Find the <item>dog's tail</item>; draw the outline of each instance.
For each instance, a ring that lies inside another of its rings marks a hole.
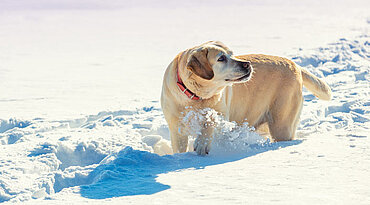
[[[303,80],[303,85],[311,92],[317,97],[320,99],[329,101],[331,98],[331,90],[329,86],[322,80],[317,77],[308,71],[304,69],[301,67],[302,78]]]

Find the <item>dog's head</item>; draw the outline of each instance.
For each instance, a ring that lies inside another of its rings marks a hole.
[[[240,83],[248,81],[251,77],[252,67],[250,62],[235,58],[232,51],[222,43],[218,41],[211,41],[188,50],[187,53],[188,53],[185,65],[188,75],[188,84],[190,89],[202,98],[207,98],[211,97],[228,85],[235,83]]]

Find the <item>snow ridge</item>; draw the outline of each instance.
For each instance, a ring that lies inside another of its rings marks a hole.
[[[300,131],[317,130],[327,131],[335,129],[343,129],[344,133],[352,132],[360,128],[369,130],[370,96],[370,57],[369,53],[370,45],[370,36],[366,35],[361,35],[354,40],[350,40],[342,38],[338,42],[330,44],[328,47],[320,48],[308,51],[300,51],[297,56],[291,57],[294,61],[316,75],[326,80],[332,89],[333,95],[333,100],[327,103],[328,106],[322,106],[312,94],[306,91],[304,93],[305,101],[303,111],[300,127]]]

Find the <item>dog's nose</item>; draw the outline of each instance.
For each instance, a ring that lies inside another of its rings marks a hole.
[[[249,68],[251,63],[248,61],[246,62],[242,62],[242,64],[241,64],[243,68]]]

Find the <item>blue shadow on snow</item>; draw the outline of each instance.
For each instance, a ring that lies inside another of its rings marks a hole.
[[[157,175],[189,168],[203,169],[204,167],[236,161],[268,151],[295,145],[302,143],[302,140],[295,140],[286,142],[268,143],[251,147],[251,151],[237,156],[220,157],[212,156],[208,156],[204,157],[198,156],[193,152],[178,154],[161,156],[149,152],[136,150],[130,147],[126,147],[118,153],[112,161],[105,164],[101,164],[92,171],[89,176],[93,182],[90,184],[80,186],[80,192],[81,196],[92,199],[103,199],[115,197],[138,195],[148,195],[169,189],[171,186],[156,182]]]

